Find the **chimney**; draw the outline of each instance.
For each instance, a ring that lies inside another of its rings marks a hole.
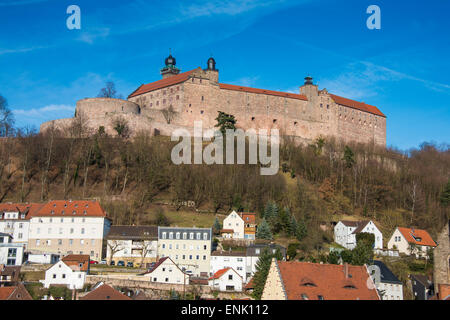
[[[344,263],[344,271],[345,279],[349,278],[348,277],[348,263]]]

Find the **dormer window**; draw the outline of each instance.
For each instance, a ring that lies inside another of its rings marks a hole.
[[[62,209],[61,214],[64,215],[65,213],[64,209],[63,211]]]
[[[75,215],[76,213],[76,211],[73,211],[72,214]]]
[[[65,202],[64,207],[67,208],[67,203],[66,204]]]
[[[355,289],[357,288],[353,285],[346,285],[342,288],[349,289]]]

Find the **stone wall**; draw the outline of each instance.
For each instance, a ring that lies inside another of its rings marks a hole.
[[[435,289],[438,290],[438,284],[450,284],[450,251],[449,224],[450,222],[445,225],[443,229],[439,234],[437,240],[438,246],[434,250],[434,279]]]

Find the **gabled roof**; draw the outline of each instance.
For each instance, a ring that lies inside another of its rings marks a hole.
[[[401,284],[403,283],[392,273],[392,272],[383,262],[378,260],[374,260],[373,263],[374,265],[378,266],[380,270],[380,274],[381,278],[380,281],[384,283]]]
[[[37,212],[44,206],[44,203],[0,203],[0,213],[9,212],[19,212],[19,215],[18,220],[28,220]],[[25,213],[25,218],[23,219],[21,218],[21,214]],[[3,220],[7,219],[3,216],[4,217],[0,217],[0,219],[5,219]]]
[[[83,297],[82,297],[78,300],[133,300],[129,297],[124,295],[110,286],[106,284],[104,284],[93,290]]]
[[[398,229],[403,236],[407,241],[408,243],[412,243],[417,245],[428,246],[436,247],[437,245],[426,230],[411,228],[398,227]]]
[[[24,284],[18,284],[17,286],[5,287],[0,287],[0,300],[32,300],[31,296],[23,285]]]
[[[78,271],[86,271],[89,269],[90,257],[89,255],[81,255],[71,254],[73,255],[68,255],[62,258],[61,260],[72,269]]]
[[[153,91],[159,89],[177,84],[186,81],[189,77],[194,71],[200,69],[198,68],[193,70],[192,70],[162,79],[148,84],[144,84],[142,85],[127,97],[129,98],[134,97],[139,95]]]
[[[341,223],[348,227],[356,227],[358,226],[360,222],[358,221],[341,220],[340,220]]]
[[[158,226],[117,226],[111,226],[108,234],[106,239],[134,239],[138,240],[143,239],[158,239]]]
[[[379,116],[386,117],[377,107],[353,100],[338,96],[333,94],[329,94],[332,99],[338,104],[355,109],[356,109],[373,114]]]
[[[211,256],[232,256],[241,257],[246,256],[246,252],[244,251],[220,251],[216,250],[211,253]]]
[[[159,267],[162,263],[168,259],[170,259],[170,257],[166,256],[168,257],[164,257],[160,259],[159,260],[152,268],[152,269],[145,273],[143,274],[149,274],[151,273]]]
[[[103,210],[98,201],[90,200],[53,200],[45,204],[40,210],[33,214],[33,217],[51,217],[56,216],[61,217],[65,216],[70,217],[106,217],[106,212]]]
[[[231,270],[235,273],[241,277],[233,268],[228,267],[228,268],[221,269],[217,271],[214,275],[209,278],[208,280],[213,280],[218,279],[220,278],[230,270]]]
[[[300,300],[304,299],[313,300],[320,300],[319,296],[325,300],[381,300],[375,287],[370,289],[367,284],[370,277],[368,272],[365,266],[339,265],[311,263],[307,262],[291,262],[279,261],[277,262],[281,278],[288,300]],[[302,283],[302,279],[307,279],[307,281]]]
[[[247,87],[235,85],[220,83],[219,84],[220,89],[231,90],[245,92],[251,93],[262,94],[277,96],[289,98],[302,100],[307,101],[307,97],[305,96],[306,95],[283,92],[269,90]]]
[[[12,294],[15,291],[16,287],[0,287],[0,300],[8,300],[8,299]]]
[[[255,213],[241,212],[240,214],[245,223],[255,224],[256,222],[256,215]]]

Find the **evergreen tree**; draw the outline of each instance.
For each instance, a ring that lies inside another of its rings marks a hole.
[[[258,261],[256,265],[256,271],[253,277],[254,290],[252,294],[255,299],[260,300],[262,295],[267,277],[270,267],[273,256],[270,252],[268,248],[265,248],[260,255]]]
[[[343,159],[347,168],[352,168],[353,166],[356,162],[354,158],[354,153],[350,147],[346,146],[345,147],[344,151],[344,155]]]
[[[257,238],[262,239],[270,240],[273,238],[271,230],[269,225],[265,219],[264,217],[263,219],[260,224],[259,224],[257,229],[256,236]]]
[[[289,235],[291,236],[295,236],[297,228],[297,222],[294,216],[292,214],[291,216],[289,228]]]
[[[440,203],[441,201],[442,206],[446,207],[450,205],[450,181],[448,181],[448,182],[442,193],[440,199]]]
[[[226,131],[226,129],[229,129],[236,130],[236,120],[234,116],[229,114],[227,114],[221,111],[218,111],[218,117],[214,120],[218,121],[215,127],[219,127],[222,134],[225,135]]]
[[[213,225],[213,229],[217,235],[217,233],[219,233],[222,228],[222,227],[219,221],[218,217],[216,217]]]
[[[306,237],[307,233],[307,228],[305,222],[302,220],[300,220],[297,225],[296,233],[295,235],[298,240],[301,241]]]

